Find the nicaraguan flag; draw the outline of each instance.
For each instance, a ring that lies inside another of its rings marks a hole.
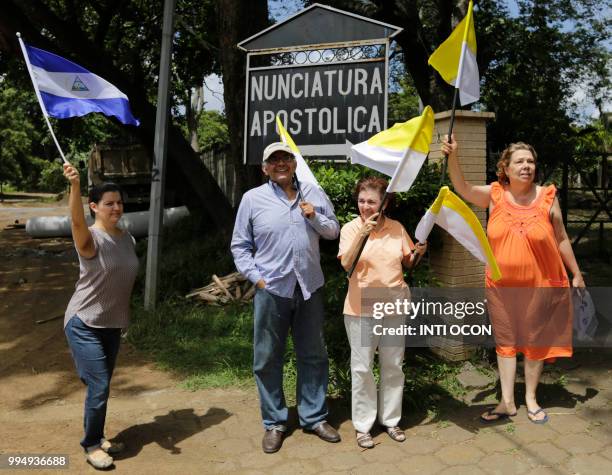
[[[132,115],[127,96],[112,84],[81,66],[55,54],[24,44],[27,55],[27,59],[32,71],[46,114],[59,119],[85,115],[94,112],[100,112],[108,116],[113,116],[123,123],[137,126],[141,123]]]
[[[428,63],[437,70],[445,81],[459,89],[461,106],[480,100],[480,83],[478,66],[476,60],[477,47],[473,16],[473,2],[470,0],[467,14],[450,35],[434,52],[429,58]]]
[[[434,113],[429,105],[423,111],[422,115],[403,123],[396,123],[392,127],[377,134],[364,142],[351,146],[350,154],[352,163],[357,163],[385,174],[391,177],[387,192],[401,192],[409,190],[417,176],[429,152],[434,125]]]
[[[474,212],[455,194],[446,186],[440,189],[438,196],[432,205],[421,219],[415,231],[415,236],[419,242],[425,243],[434,225],[439,225],[449,233],[475,257],[489,267],[491,279],[497,282],[501,277],[501,273],[483,228]]]

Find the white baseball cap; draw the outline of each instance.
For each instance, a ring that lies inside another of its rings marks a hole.
[[[264,150],[262,163],[266,162],[272,154],[278,151],[286,152],[287,153],[294,157],[295,155],[291,148],[286,144],[282,142],[275,142],[268,145]]]

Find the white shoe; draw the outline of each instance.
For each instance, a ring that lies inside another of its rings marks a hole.
[[[113,454],[117,454],[125,450],[125,443],[121,442],[114,443],[102,438],[100,448],[105,452],[112,455]]]
[[[87,462],[97,469],[103,470],[109,468],[114,462],[113,458],[104,451],[99,447],[94,449],[86,452],[86,458]]]

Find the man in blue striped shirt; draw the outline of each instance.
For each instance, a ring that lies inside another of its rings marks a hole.
[[[254,301],[254,373],[259,392],[262,416],[265,430],[262,446],[265,453],[272,453],[279,450],[285,433],[288,413],[282,386],[283,364],[287,334],[291,327],[297,362],[297,401],[300,424],[305,430],[313,432],[326,441],[338,442],[340,437],[336,430],[326,422],[327,411],[326,398],[328,379],[328,361],[323,334],[324,317],[322,288],[324,280],[320,264],[319,239],[337,239],[339,232],[339,226],[331,204],[317,187],[308,183],[302,183],[298,190],[294,185],[294,176],[297,164],[289,145],[278,142],[270,144],[264,151],[262,169],[270,181],[243,194],[238,211],[232,238],[231,249],[237,269],[257,286]]]

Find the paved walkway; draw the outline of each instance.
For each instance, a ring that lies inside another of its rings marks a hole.
[[[263,454],[260,447],[262,434],[255,390],[221,389],[190,392],[176,387],[176,381],[152,378],[158,371],[139,359],[136,353],[124,347],[123,361],[117,372],[107,420],[107,434],[129,443],[129,450],[116,463],[115,473],[170,474],[198,473],[281,474],[431,474],[435,473],[498,474],[595,474],[612,473],[612,376],[608,355],[591,355],[589,362],[564,372],[565,385],[546,383],[547,379],[559,379],[556,373],[545,377],[542,393],[550,396],[541,400],[551,417],[547,425],[535,425],[528,421],[523,406],[512,423],[482,427],[477,416],[494,396],[491,391],[475,391],[467,397],[473,402],[460,401],[421,421],[416,414],[408,415],[406,423],[408,438],[404,443],[396,443],[383,433],[375,435],[376,448],[362,451],[356,446],[347,408],[335,402],[331,422],[338,426],[343,439],[340,444],[328,444],[298,429],[289,434],[279,454]],[[69,453],[71,461],[70,473],[94,472],[84,462],[75,439],[80,432],[83,391],[68,371],[61,376],[68,389],[58,387],[57,396],[29,397],[16,406],[5,407],[0,416],[0,431],[11,436],[10,448],[5,445],[1,451]],[[24,397],[30,392],[37,393],[37,387],[24,388]],[[62,352],[60,359],[69,359],[69,354]],[[29,429],[33,427],[39,428],[33,435]],[[67,448],[66,438],[73,442]]]
[[[473,474],[485,473],[496,474],[546,473],[557,474],[595,474],[612,473],[612,373],[609,355],[586,355],[580,359],[589,360],[575,368],[563,371],[565,385],[551,384],[552,379],[558,380],[558,372],[547,373],[543,380],[541,400],[551,417],[548,424],[536,425],[528,421],[525,408],[521,407],[517,417],[510,423],[485,427],[477,420],[487,399],[494,397],[491,391],[476,391],[468,395],[467,399],[441,411],[439,416],[415,422],[406,421],[408,440],[398,444],[382,432],[375,437],[376,447],[371,450],[361,450],[355,445],[351,420],[337,420],[343,440],[339,445],[327,444],[298,429],[288,437],[279,453],[267,456],[260,451],[261,430],[257,414],[246,407],[223,422],[210,433],[203,431],[201,437],[206,441],[207,449],[202,451],[209,463],[210,471],[245,473],[287,473],[407,474],[460,473]],[[338,419],[348,416],[347,410],[335,414]],[[252,408],[257,402],[249,398]]]

